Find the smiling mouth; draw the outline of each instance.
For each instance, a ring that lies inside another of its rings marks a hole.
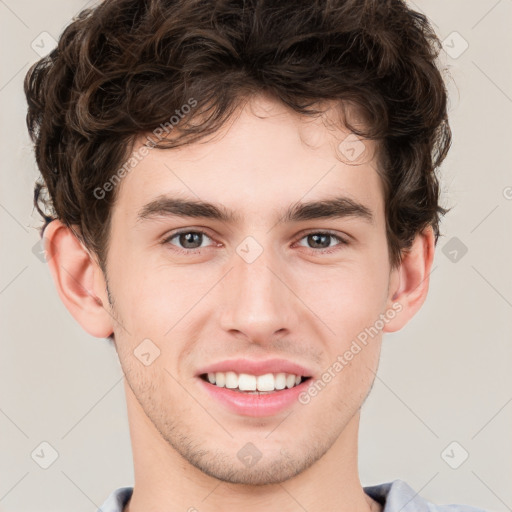
[[[268,395],[291,389],[298,386],[311,379],[311,377],[296,377],[291,385],[291,378],[284,386],[281,381],[281,385],[277,384],[277,379],[274,380],[274,389],[265,391],[252,389],[240,389],[238,386],[238,382],[234,381],[230,382],[225,382],[222,386],[217,384],[214,380],[209,378],[208,374],[204,373],[198,376],[202,380],[213,386],[224,388],[244,394],[255,395]],[[285,375],[291,375],[290,373]]]

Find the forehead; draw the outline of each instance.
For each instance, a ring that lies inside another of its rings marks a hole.
[[[343,127],[335,103],[323,116],[309,117],[297,114],[282,104],[265,96],[257,96],[248,101],[219,131],[203,140],[172,149],[148,149],[136,165],[123,179],[119,187],[116,207],[118,216],[134,219],[143,207],[163,195],[175,196],[221,204],[235,213],[237,219],[244,220],[248,214],[262,220],[267,213],[276,215],[277,211],[299,201],[310,201],[320,198],[346,196],[357,202],[368,205],[376,215],[383,211],[382,183],[377,173],[376,142],[368,140],[360,140]],[[135,142],[132,154],[140,152],[147,140],[146,135]]]

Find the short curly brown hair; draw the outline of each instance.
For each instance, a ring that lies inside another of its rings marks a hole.
[[[387,235],[391,265],[397,266],[417,233],[431,225],[438,241],[440,216],[448,211],[439,206],[439,184],[436,172],[451,145],[451,133],[447,118],[447,93],[437,58],[442,47],[426,16],[409,8],[404,0],[192,0],[106,0],[93,9],[84,9],[62,33],[56,49],[33,65],[25,77],[25,92],[28,103],[27,123],[43,181],[36,182],[34,204],[47,223],[56,217],[76,231],[78,237],[96,254],[103,269],[108,248],[111,209],[116,198],[116,188],[99,201],[94,192],[107,181],[131,153],[135,139],[168,121],[169,116],[194,97],[198,104],[179,126],[179,134],[165,148],[195,142],[220,128],[246,97],[258,92],[268,93],[300,114],[314,116],[322,112],[313,108],[327,101],[356,105],[368,123],[364,130],[345,121],[345,126],[356,135],[379,141],[379,169],[385,192]]]

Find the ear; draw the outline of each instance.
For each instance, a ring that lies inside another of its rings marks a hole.
[[[94,337],[107,338],[113,331],[112,327],[114,322],[110,312],[110,307],[106,291],[106,284],[103,273],[99,265],[75,235],[71,229],[58,220],[53,220],[44,230],[43,239],[45,247],[47,261],[58,293],[62,301],[71,314],[84,330]]]
[[[414,315],[420,308],[427,297],[430,275],[435,249],[435,237],[432,229],[430,226],[423,231],[417,234],[410,249],[404,253],[400,266],[391,272],[390,285],[388,299],[388,307],[398,312],[383,328],[383,332],[394,332],[400,330]]]

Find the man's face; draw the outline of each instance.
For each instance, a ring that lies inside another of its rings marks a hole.
[[[276,410],[233,409],[221,401],[199,374],[201,369],[226,360],[246,359],[259,361],[278,358],[303,366],[311,378],[302,386],[305,390],[350,349],[359,334],[372,326],[390,305],[390,276],[382,187],[375,168],[374,143],[365,140],[365,151],[353,166],[350,144],[338,147],[349,133],[323,125],[322,119],[300,118],[277,103],[258,97],[233,123],[225,126],[213,141],[170,150],[153,149],[123,180],[113,212],[107,267],[108,283],[118,324],[114,328],[117,351],[133,396],[127,396],[146,416],[164,440],[194,466],[223,481],[252,484],[279,483],[305,470],[345,437],[371,387],[380,352],[381,334],[374,335],[342,369],[332,372],[330,381],[306,404],[296,399]],[[337,217],[284,219],[284,213],[298,203],[327,200],[344,196],[371,212],[371,219],[357,210]],[[230,222],[208,217],[185,217],[156,211],[145,206],[163,197],[212,203],[238,217]],[[261,458],[254,464],[243,463],[246,452]]]

